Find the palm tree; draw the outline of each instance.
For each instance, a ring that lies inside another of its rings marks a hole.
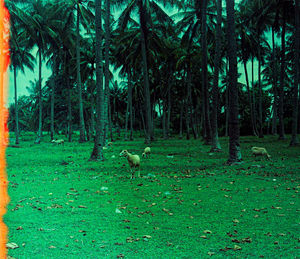
[[[202,2],[201,11],[201,36],[202,58],[202,79],[203,99],[203,103],[204,113],[205,123],[206,135],[204,140],[206,145],[207,144],[211,144],[211,140],[212,133],[210,120],[209,115],[209,104],[208,89],[207,68],[207,13],[206,15],[207,9],[207,0],[204,0],[200,2]]]
[[[293,113],[292,134],[290,145],[291,146],[299,145],[299,140],[297,134],[297,128],[298,120],[297,122],[298,114],[298,109],[295,107],[298,107],[298,101],[299,81],[300,72],[299,65],[299,61],[300,41],[300,20],[299,13],[300,9],[299,4],[299,0],[295,0],[295,27],[294,31],[295,43],[295,63],[294,67],[295,73],[294,71],[294,76],[293,99],[293,108],[294,106]]]
[[[85,127],[83,111],[82,89],[81,81],[80,66],[80,0],[77,0],[76,5],[77,12],[76,29],[76,60],[77,76],[77,80],[79,108],[79,125],[80,133],[79,142],[81,143],[86,141],[85,134]]]
[[[19,128],[18,105],[17,82],[17,74],[18,70],[21,70],[24,74],[24,68],[26,67],[33,71],[34,67],[34,63],[33,65],[34,58],[32,54],[28,51],[26,51],[25,47],[27,43],[26,39],[23,38],[24,34],[23,33],[15,34],[17,30],[11,30],[10,45],[11,66],[9,67],[13,70],[14,76],[14,84],[15,96],[14,94],[15,102],[15,139],[16,137],[15,144],[18,145],[19,143]]]
[[[22,26],[24,27],[24,33],[28,39],[28,48],[31,49],[35,45],[37,45],[38,49],[37,53],[39,57],[39,96],[39,124],[37,138],[34,143],[40,144],[42,133],[42,74],[42,57],[44,53],[47,43],[49,37],[55,38],[56,36],[55,30],[53,30],[53,26],[58,19],[61,9],[54,5],[46,2],[40,1],[34,1],[29,5],[27,6],[28,10],[24,10],[20,8],[15,7],[18,11],[19,18],[22,22]]]
[[[103,130],[104,120],[103,102],[104,98],[103,93],[103,77],[102,54],[102,27],[101,4],[102,0],[95,0],[95,18],[96,40],[96,87],[97,91],[96,96],[96,134],[94,142],[94,147],[91,155],[90,160],[97,160],[104,161],[103,150],[103,142],[104,134]]]
[[[217,16],[216,33],[215,37],[216,39],[215,54],[214,69],[213,90],[213,98],[212,119],[211,123],[212,129],[212,142],[211,151],[217,152],[221,150],[221,146],[219,142],[218,135],[218,127],[217,118],[218,104],[219,72],[220,67],[221,63],[221,40],[222,34],[221,30],[222,16],[222,0],[217,0],[216,2],[217,12]]]
[[[108,134],[108,130],[107,130],[109,122],[108,113],[108,104],[110,103],[109,96],[109,88],[110,76],[109,65],[110,63],[109,56],[110,36],[110,23],[110,17],[111,13],[110,6],[110,0],[105,0],[105,9],[106,13],[105,18],[105,67],[104,71],[105,79],[105,85],[104,106],[105,119],[104,128],[104,133],[103,146],[105,143],[105,138],[106,140]]]
[[[229,70],[229,82],[228,89],[229,107],[228,105],[229,113],[229,158],[227,162],[229,164],[233,164],[241,161],[242,157],[241,154],[239,138],[240,132],[239,133],[238,104],[238,97],[237,74],[237,57],[236,48],[235,27],[234,4],[234,0],[226,0],[227,24],[227,40],[228,48]]]
[[[150,97],[150,88],[148,70],[147,52],[148,48],[149,24],[153,24],[153,14],[155,14],[155,18],[160,22],[168,20],[169,21],[171,20],[169,16],[159,7],[155,1],[147,0],[132,0],[127,6],[121,15],[119,19],[119,23],[123,29],[127,26],[128,22],[129,22],[131,13],[137,8],[138,9],[140,32],[140,39],[142,59],[143,86],[144,92],[144,104],[146,131],[145,142],[148,143],[154,139],[153,123],[151,114],[152,108]]]

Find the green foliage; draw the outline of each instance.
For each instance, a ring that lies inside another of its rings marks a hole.
[[[21,148],[7,147],[7,167],[10,200],[4,220],[9,228],[9,242],[17,243],[19,248],[8,251],[9,255],[18,258],[114,258],[118,257],[133,258],[208,258],[211,254],[218,258],[258,258],[283,257],[296,258],[298,250],[298,228],[299,189],[300,147],[287,148],[288,141],[276,141],[277,137],[266,137],[262,139],[251,137],[241,137],[241,145],[244,163],[236,166],[226,166],[228,143],[228,138],[220,138],[224,153],[208,153],[210,147],[201,145],[197,140],[188,141],[175,139],[153,142],[151,146],[151,158],[141,160],[141,174],[143,178],[131,180],[127,160],[118,156],[122,149],[141,155],[145,146],[142,138],[132,142],[116,141],[111,148],[104,150],[106,162],[87,162],[93,143],[67,143],[63,146],[51,144],[50,137],[45,137],[49,142],[33,146],[34,135],[29,133],[21,136]],[[271,160],[251,157],[251,146],[264,146],[272,157]]]

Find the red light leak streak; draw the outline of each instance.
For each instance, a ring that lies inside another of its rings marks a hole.
[[[5,8],[3,0],[0,0],[0,220],[0,258],[6,258],[6,249],[7,235],[8,229],[2,220],[4,215],[6,211],[6,207],[9,201],[9,197],[7,191],[8,182],[5,168],[6,164],[5,159],[5,150],[8,143],[8,131],[7,124],[8,114],[8,110],[5,106],[6,101],[7,97],[8,81],[8,77],[7,72],[10,60],[9,49],[9,11]]]

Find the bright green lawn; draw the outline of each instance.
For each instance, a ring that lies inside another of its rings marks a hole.
[[[233,258],[296,258],[299,254],[299,207],[300,148],[287,148],[289,141],[277,141],[277,137],[267,137],[260,139],[253,137],[241,137],[241,145],[244,164],[232,166],[224,165],[228,157],[227,146],[228,139],[221,138],[223,153],[208,154],[210,147],[202,144],[200,140],[158,140],[151,144],[152,154],[151,159],[142,159],[141,172],[142,178],[131,181],[129,169],[126,159],[119,157],[120,150],[126,148],[131,152],[141,154],[145,146],[142,139],[138,139],[133,142],[116,141],[111,149],[105,151],[106,162],[88,162],[93,143],[67,143],[63,146],[52,145],[51,143],[33,144],[33,137],[24,137],[20,148],[7,147],[7,170],[9,181],[9,194],[11,199],[5,221],[9,228],[9,242],[17,243],[19,248],[8,251],[9,255],[18,258],[114,258],[118,257],[133,258],[220,258],[228,257]],[[266,147],[272,157],[271,161],[250,156],[250,147],[254,145]],[[49,141],[49,137],[44,137],[44,141]],[[168,153],[175,157],[167,158]]]

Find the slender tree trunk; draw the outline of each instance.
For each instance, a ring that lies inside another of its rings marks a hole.
[[[298,102],[299,82],[299,77],[300,73],[299,64],[299,60],[300,40],[300,28],[299,7],[299,0],[295,0],[295,27],[294,31],[295,43],[295,50],[294,48],[295,54],[294,77],[293,98],[293,107],[299,107],[298,106]],[[298,115],[298,109],[294,108],[293,111],[292,131],[292,135],[291,139],[290,146],[294,146],[299,145],[299,140],[297,135]]]
[[[259,138],[263,138],[264,137],[263,132],[263,126],[262,109],[262,93],[261,76],[261,61],[260,46],[258,46],[259,50],[257,51],[259,52],[258,56],[258,76],[259,94],[259,125],[260,123],[259,130]]]
[[[255,132],[258,132],[257,128],[257,124],[256,107],[256,96],[255,91],[254,74],[254,58],[252,55],[251,67],[252,65],[251,73],[252,71],[252,88],[253,104],[253,117]]]
[[[281,53],[281,62],[280,75],[279,100],[279,139],[282,140],[286,138],[285,136],[284,123],[284,105],[283,101],[284,97],[284,86],[285,76],[284,76],[286,72],[285,69],[285,36],[286,28],[285,11],[283,11],[283,21],[281,39],[281,44],[282,48]]]
[[[242,157],[241,154],[239,136],[240,136],[238,115],[239,111],[238,96],[237,73],[237,51],[235,33],[235,28],[234,5],[234,0],[226,0],[227,22],[228,49],[229,65],[229,127],[229,158],[227,162],[229,164],[233,164],[241,161]]]
[[[204,109],[205,123],[206,135],[204,139],[205,144],[211,144],[212,140],[212,133],[210,121],[209,110],[209,101],[208,90],[207,69],[207,17],[206,13],[207,7],[207,0],[202,0],[201,17],[202,21],[201,30],[201,36],[202,58],[202,73],[203,95]]]
[[[91,98],[91,132],[92,138],[91,138],[92,140],[95,135],[95,105],[94,98]]]
[[[183,106],[184,106],[182,102],[182,105],[180,107],[180,127],[179,134],[179,138],[183,138]]]
[[[228,137],[228,129],[229,113],[229,108],[228,110],[229,103],[228,98],[229,100],[229,95],[228,91],[229,93],[228,87],[229,89],[229,75],[228,77],[229,71],[227,69],[228,65],[227,63],[229,63],[227,58],[226,68],[226,84],[227,82],[225,95],[226,101],[225,99],[226,104],[225,102],[226,111],[225,126],[225,136]]]
[[[216,33],[215,37],[216,41],[216,45],[215,49],[216,49],[214,60],[215,67],[214,68],[213,89],[213,95],[212,116],[212,120],[211,124],[212,128],[212,139],[211,152],[219,152],[221,149],[221,147],[218,136],[218,125],[217,121],[218,115],[217,116],[218,110],[218,105],[219,83],[219,70],[221,62],[221,39],[222,35],[221,34],[222,12],[222,0],[217,0],[217,18]]]
[[[250,114],[252,126],[252,132],[254,136],[257,136],[257,132],[255,131],[254,120],[253,109],[253,105],[252,101],[250,88],[248,75],[247,66],[247,62],[245,59],[243,62],[245,74],[246,79],[246,83],[248,99],[250,110]]]
[[[80,65],[80,27],[79,29],[80,21],[80,15],[79,4],[79,0],[78,0],[77,5],[77,12],[76,31],[76,58],[77,78],[78,93],[79,101],[79,124],[80,134],[79,143],[85,142],[86,141],[85,136],[85,131],[84,118],[83,109],[82,90],[81,82]]]
[[[38,135],[36,141],[35,139],[35,144],[40,144],[41,139],[42,135],[42,88],[41,84],[42,78],[42,57],[41,48],[39,48],[39,86],[38,84],[39,88],[39,122]]]
[[[166,101],[164,98],[163,102],[163,106],[162,121],[163,137],[163,139],[167,139],[166,123],[167,118],[166,113],[167,109],[166,105]]]
[[[272,58],[273,74],[273,107],[272,126],[272,131],[271,131],[273,135],[277,134],[277,107],[278,103],[277,101],[278,97],[277,90],[277,68],[276,51],[275,42],[274,27],[272,27],[272,49],[273,47],[272,54]]]
[[[55,99],[55,88],[58,72],[57,64],[56,59],[55,57],[54,60],[54,65],[53,63],[54,71],[54,78],[52,82],[51,95],[51,108],[50,120],[51,136],[51,140],[55,139],[54,138],[54,132],[55,134],[54,125],[54,117]]]
[[[108,123],[109,125],[108,119],[109,121],[108,114],[108,110],[109,96],[110,98],[109,91],[109,66],[110,62],[109,57],[110,35],[110,16],[111,12],[110,7],[110,0],[105,0],[105,12],[106,10],[105,19],[105,72],[104,70],[105,78],[105,92],[104,107],[105,123],[104,128],[107,133],[106,135],[109,135],[108,134]],[[105,144],[105,140],[107,137],[105,136],[104,142],[103,145]]]
[[[168,86],[168,91],[167,96],[168,100],[167,113],[166,130],[166,133],[168,139],[170,136],[170,127],[171,111],[171,85],[169,81]]]
[[[102,0],[95,0],[95,10],[96,44],[96,91],[97,89],[96,96],[96,134],[94,143],[94,147],[91,155],[90,160],[97,160],[104,161],[103,150],[103,146],[102,146],[104,135],[103,129],[104,123],[105,118],[104,117],[103,103],[104,99],[103,92],[103,77],[102,54],[102,29],[101,4]]]
[[[72,142],[72,112],[71,95],[72,95],[71,90],[70,82],[69,78],[69,74],[67,64],[65,64],[67,73],[66,74],[66,81],[68,92],[68,141],[71,142]]]
[[[113,136],[112,121],[111,106],[110,100],[108,103],[108,110],[109,122],[110,138],[111,142],[115,141],[114,140]]]
[[[13,66],[14,76],[14,88],[15,96],[14,94],[15,104],[15,144],[18,145],[19,143],[19,126],[18,109],[18,105],[17,88],[17,71],[15,66]]]
[[[144,96],[146,124],[146,130],[145,143],[149,144],[154,138],[153,130],[152,126],[153,126],[151,118],[151,108],[150,91],[147,62],[146,47],[146,37],[145,33],[146,29],[146,23],[143,10],[144,9],[143,2],[142,0],[139,0],[139,15],[140,19],[141,43],[141,47],[143,66],[142,66],[144,82]]]
[[[129,114],[130,130],[130,136],[129,138],[132,142],[133,138],[133,113],[132,96],[132,86],[131,71],[129,73],[129,81],[128,88],[129,86],[128,92],[129,90],[129,97],[128,95],[129,99]]]
[[[129,109],[129,92],[128,90],[127,99],[126,111],[125,118],[125,133],[124,140],[128,140],[128,136],[127,138],[128,132],[128,119],[129,115],[128,117]]]

